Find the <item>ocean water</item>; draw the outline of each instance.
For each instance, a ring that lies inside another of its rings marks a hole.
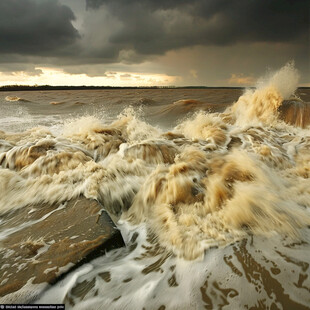
[[[99,201],[109,213],[122,233],[126,247],[112,251],[78,268],[37,298],[37,303],[65,303],[69,309],[309,309],[310,301],[310,107],[310,89],[297,89],[298,73],[290,64],[260,81],[255,89],[140,89],[74,91],[41,91],[0,93],[0,214],[31,204],[62,202],[82,195]],[[7,296],[6,301],[14,301],[14,296]]]

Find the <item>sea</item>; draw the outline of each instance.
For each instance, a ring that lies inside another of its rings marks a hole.
[[[297,88],[299,75],[293,65],[288,65],[260,79],[255,88],[243,89],[189,89],[118,89],[0,92],[0,228],[6,221],[5,214],[32,204],[64,202],[81,195],[99,202],[110,215],[123,237],[126,246],[111,251],[84,264],[47,289],[32,301],[41,304],[65,304],[67,309],[177,309],[310,309],[310,89]]]

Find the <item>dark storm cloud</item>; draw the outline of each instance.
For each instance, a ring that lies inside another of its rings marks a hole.
[[[1,72],[6,74],[7,75],[15,75],[16,73],[23,72],[31,76],[40,75],[42,74],[42,70],[37,68],[33,64],[24,62],[22,63],[15,63],[10,62],[12,60],[10,59],[9,58],[9,62],[2,62],[0,64],[0,68]],[[2,56],[1,59],[2,61]]]
[[[184,4],[192,3],[196,1],[196,0],[191,1],[187,0],[157,0],[159,1],[153,0],[130,0],[132,1],[124,0],[119,0],[115,1],[109,0],[86,0],[86,4],[87,8],[98,8],[102,5],[107,4],[114,4],[118,3],[115,7],[122,5],[142,5],[146,8],[151,9],[166,9],[178,7]]]
[[[36,68],[45,67],[60,67],[72,74],[85,73],[91,76],[102,76],[105,71],[117,70],[124,72],[149,72],[185,76],[194,70],[199,71],[198,77],[210,75],[210,65],[216,64],[214,76],[221,71],[223,76],[230,70],[235,73],[239,72],[236,68],[229,67],[232,63],[244,65],[241,72],[257,73],[258,62],[263,69],[279,59],[284,63],[295,58],[297,65],[309,75],[309,0],[0,0],[0,72],[17,72],[24,71],[33,74],[41,74]],[[172,60],[169,54],[184,55],[170,70]],[[192,50],[203,50],[197,57],[197,61],[192,62],[193,55]],[[170,61],[160,68],[160,58],[164,63],[166,55]],[[205,73],[200,72],[203,63],[209,63],[204,69]]]
[[[26,55],[50,55],[54,56],[63,54],[68,46],[74,43],[79,36],[78,32],[71,23],[75,18],[73,12],[69,7],[62,5],[56,0],[0,0],[0,53],[4,54],[8,54],[12,53]]]
[[[122,27],[110,35],[110,43],[124,49],[131,49],[140,54],[161,54],[172,49],[197,45],[228,45],[243,42],[287,42],[291,41],[298,42],[305,40],[304,45],[308,44],[309,22],[309,0],[303,0],[206,0],[109,0],[86,0],[87,9],[97,9],[101,7],[113,14],[121,23]]]

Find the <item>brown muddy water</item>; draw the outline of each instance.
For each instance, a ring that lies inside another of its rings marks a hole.
[[[31,206],[36,205],[36,209],[52,204],[64,203],[57,213],[67,210],[65,202],[82,196],[99,202],[110,215],[123,237],[125,246],[111,251],[83,264],[54,284],[47,284],[44,289],[31,278],[15,291],[1,295],[0,302],[65,303],[69,309],[309,309],[310,301],[310,127],[310,89],[297,89],[296,70],[287,65],[255,89],[168,89],[22,92],[0,93],[1,114],[0,119],[0,251],[3,263],[18,252],[13,236],[19,225],[31,226]],[[39,238],[40,233],[18,239],[19,247],[38,245],[46,250],[54,244],[45,226],[45,237]],[[82,223],[72,216],[72,225],[66,216],[67,229],[62,232],[62,238],[74,240]],[[0,268],[0,293],[10,282],[11,263],[4,263]],[[13,214],[19,210],[27,210],[24,224],[20,219],[16,227],[9,226]],[[21,271],[28,265],[30,258],[21,257],[14,267]],[[31,263],[36,264],[43,259],[33,255]],[[47,283],[50,269],[45,271]],[[9,251],[5,245],[12,244]],[[31,292],[31,298],[24,292]]]

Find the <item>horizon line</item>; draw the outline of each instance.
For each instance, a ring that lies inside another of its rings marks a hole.
[[[166,86],[160,86],[156,85],[152,86],[104,86],[84,85],[80,85],[76,86],[72,85],[47,85],[49,84],[43,85],[22,85],[15,84],[11,85],[6,85],[0,86],[0,91],[16,91],[39,90],[76,90],[109,89],[244,89],[248,88],[252,89],[257,87],[253,86],[206,86],[198,85],[176,86],[172,85]],[[301,86],[296,89],[306,89],[310,88],[310,86]]]

